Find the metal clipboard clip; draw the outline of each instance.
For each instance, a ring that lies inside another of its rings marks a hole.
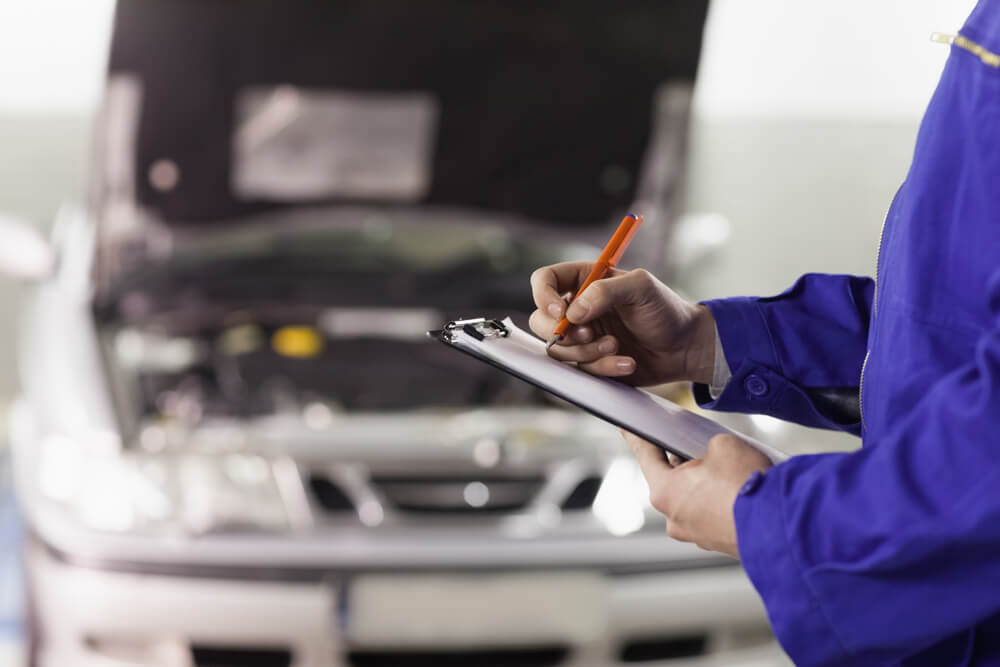
[[[480,341],[490,338],[501,338],[509,336],[509,329],[499,320],[481,318],[452,321],[446,324],[441,330],[428,332],[431,336],[439,337],[449,343],[454,342],[456,331],[461,331]]]

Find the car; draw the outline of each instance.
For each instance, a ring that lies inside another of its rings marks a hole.
[[[532,307],[527,280],[536,266],[594,256],[620,210],[638,205],[649,221],[630,261],[662,269],[683,166],[686,120],[705,3],[533,3],[531,8],[456,0],[436,3],[172,3],[124,0],[117,7],[105,104],[99,117],[90,203],[61,212],[50,244],[20,238],[38,280],[24,301],[19,352],[23,390],[10,416],[15,482],[25,524],[30,659],[34,665],[236,666],[433,665],[785,665],[760,602],[736,560],[669,539],[634,461],[614,428],[484,364],[455,353],[424,335],[451,318],[510,315],[523,326]],[[650,49],[648,39],[667,23],[686,38]]]

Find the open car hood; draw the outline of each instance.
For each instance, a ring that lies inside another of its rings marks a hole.
[[[322,205],[353,210],[441,210],[516,219],[528,224],[603,235],[626,212],[636,209],[647,216],[646,240],[661,240],[637,248],[630,259],[655,268],[662,260],[667,224],[674,215],[683,163],[686,116],[708,0],[544,1],[528,3],[444,0],[416,3],[376,0],[285,2],[281,0],[198,1],[120,0],[115,16],[108,85],[95,154],[92,209],[98,222],[97,300],[101,300],[130,269],[171,252],[178,235],[291,208]]]

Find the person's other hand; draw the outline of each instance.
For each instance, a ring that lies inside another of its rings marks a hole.
[[[753,472],[767,470],[772,464],[768,458],[736,436],[721,434],[711,438],[704,458],[681,463],[658,447],[626,431],[622,432],[637,458],[650,490],[650,500],[654,508],[667,517],[667,534],[677,540],[694,543],[701,548],[721,552],[739,559],[733,506],[742,486]]]
[[[550,355],[560,360],[577,362],[582,369],[595,374],[620,377],[631,384],[642,386],[680,380],[692,380],[707,384],[711,383],[714,365],[715,343],[714,319],[706,307],[687,302],[645,270],[622,271],[613,268],[607,278],[593,282],[566,310],[566,296],[574,294],[586,278],[593,265],[587,262],[570,262],[541,267],[532,274],[531,287],[537,310],[530,316],[530,328],[547,341],[565,312],[572,325],[564,339],[551,348]]]

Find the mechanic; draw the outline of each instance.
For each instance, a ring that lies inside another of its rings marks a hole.
[[[680,463],[650,444],[626,434],[649,483],[653,505],[667,516],[670,536],[739,557],[764,601],[776,635],[791,658],[801,665],[1000,665],[1000,55],[1000,0],[981,0],[953,43],[941,80],[922,121],[910,170],[886,217],[874,279],[844,275],[807,274],[776,298],[726,298],[691,305],[644,271],[616,272],[591,286],[569,306],[567,316],[575,326],[551,354],[595,372],[643,385],[683,379],[694,381],[698,403],[713,409],[767,414],[809,426],[843,430],[862,436],[862,448],[855,452],[799,456],[770,468],[768,460],[735,436],[716,436],[702,460]],[[534,332],[547,339],[563,313],[562,293],[573,292],[590,268],[585,262],[542,267],[532,276]]]

